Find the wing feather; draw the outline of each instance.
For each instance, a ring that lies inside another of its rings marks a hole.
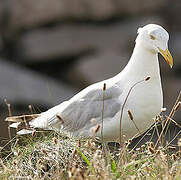
[[[82,93],[75,96],[70,100],[68,105],[59,113],[56,113],[64,120],[63,129],[74,132],[86,127],[91,127],[91,119],[96,119],[96,123],[100,123],[102,118],[103,104],[103,93],[102,86],[91,86],[87,88],[89,89],[85,89],[85,92],[80,92]],[[122,91],[121,90],[118,86],[114,84],[113,86],[110,86],[105,90],[104,95],[104,119],[110,118],[115,116],[114,115],[120,110],[121,103],[120,105],[119,96],[120,96]]]
[[[115,115],[120,109],[121,104],[119,98],[122,92],[119,86],[115,84],[115,83],[111,85],[107,82],[107,87],[103,94],[103,85],[104,81],[99,83],[91,85],[73,97],[68,101],[66,101],[52,108],[47,111],[42,113],[36,118],[30,121],[29,122],[30,128],[39,128],[53,130],[62,128],[64,130],[71,132],[76,132],[82,130],[80,129],[89,128],[95,125],[95,123],[91,123],[91,119],[96,119],[96,123],[100,123],[102,118],[103,104],[104,102],[104,121],[111,118],[115,116]]]

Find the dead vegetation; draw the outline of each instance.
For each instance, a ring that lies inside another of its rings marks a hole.
[[[180,128],[180,125],[174,121],[174,116],[180,107],[180,93],[169,115],[167,116],[159,116],[155,122],[155,130],[159,139],[155,143],[149,142],[137,148],[132,149],[128,149],[128,146],[131,140],[125,143],[121,148],[114,146],[111,147],[106,144],[98,143],[93,139],[82,140],[78,140],[72,137],[68,137],[67,135],[55,132],[37,131],[33,132],[32,135],[20,136],[16,136],[10,139],[5,146],[0,149],[0,179],[91,179],[160,179],[181,179],[181,139],[179,139],[177,134],[174,138],[179,140],[177,146],[171,146],[171,142],[163,142],[162,137],[167,131],[170,121]],[[162,131],[159,133],[157,126],[159,122],[162,127]]]
[[[5,147],[1,149],[0,170],[0,175],[1,179],[76,179],[149,179],[181,179],[181,156],[180,141],[178,151],[165,147],[160,146],[156,149],[154,144],[150,142],[134,150],[128,150],[126,145],[121,149],[114,147],[110,151],[108,146],[106,146],[106,151],[103,151],[101,144],[97,144],[94,140],[77,140],[65,136],[61,134],[57,134],[50,132],[46,134],[42,133],[34,136],[27,136],[15,137],[9,142],[10,148],[9,152],[6,152],[6,155],[3,155],[3,151],[5,151]]]

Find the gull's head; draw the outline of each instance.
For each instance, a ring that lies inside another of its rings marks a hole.
[[[170,66],[171,68],[173,65],[173,59],[168,49],[168,45],[169,35],[167,31],[162,27],[158,25],[154,24],[149,24],[145,26],[138,29],[138,35],[136,39],[136,43],[140,43],[143,47],[150,51],[154,53],[158,53],[158,52],[163,56],[166,61]]]

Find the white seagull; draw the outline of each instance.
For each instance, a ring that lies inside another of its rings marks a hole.
[[[21,129],[17,134],[25,134],[30,133],[37,128],[55,130],[68,132],[74,136],[87,137],[94,137],[103,138],[104,141],[120,142],[120,127],[122,135],[127,139],[131,138],[139,132],[143,132],[153,124],[154,122],[153,118],[160,114],[163,103],[163,97],[158,58],[158,52],[162,55],[171,68],[174,62],[168,48],[169,33],[162,27],[155,24],[149,24],[138,29],[138,35],[136,39],[136,44],[132,55],[126,67],[117,75],[111,78],[94,84],[89,86],[74,96],[69,100],[62,103],[40,114],[35,115],[19,116],[5,118],[8,121],[17,122],[10,125],[10,127],[15,127]],[[23,123],[25,125],[22,129]],[[121,127],[120,124],[120,118],[121,120]]]

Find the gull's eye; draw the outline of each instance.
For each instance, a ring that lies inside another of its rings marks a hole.
[[[149,35],[150,37],[150,39],[155,40],[156,39],[153,35]]]

